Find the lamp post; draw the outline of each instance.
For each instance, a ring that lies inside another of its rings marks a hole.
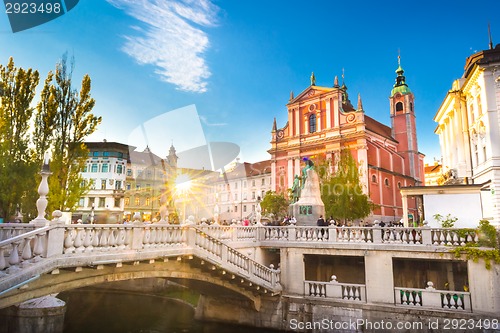
[[[33,222],[37,222],[48,223],[48,222],[45,218],[45,210],[48,204],[47,195],[49,191],[48,182],[47,178],[51,174],[49,166],[49,159],[46,153],[40,174],[42,179],[38,188],[38,193],[40,196],[36,203],[37,211],[38,211],[38,215]]]
[[[94,214],[95,202],[92,202],[91,209],[90,219],[90,223],[93,224],[94,222]]]

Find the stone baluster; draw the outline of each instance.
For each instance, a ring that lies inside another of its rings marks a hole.
[[[117,243],[117,238],[116,234],[117,230],[113,228],[111,228],[110,230],[109,228],[108,246],[109,249],[113,249],[116,247]]]
[[[6,273],[1,272],[2,271],[9,266],[5,258],[5,247],[0,247],[0,273],[0,277]]]
[[[76,232],[74,242],[73,244],[75,249],[75,253],[80,253],[84,252],[85,248],[84,247],[84,240],[85,234],[84,236],[85,230],[82,228],[76,228],[75,231]]]
[[[33,236],[25,239],[25,240],[21,257],[23,260],[27,260],[32,259],[33,255],[32,254],[32,246],[31,248],[32,241],[34,238],[34,236]]]
[[[91,252],[93,251],[93,247],[92,242],[93,238],[92,236],[95,232],[95,230],[89,228],[85,228],[85,237],[83,241],[83,245],[85,249],[85,252]]]
[[[19,250],[19,248],[21,241],[17,241],[12,243],[12,247],[8,263],[13,266],[14,266],[20,263]]]
[[[73,229],[68,229],[66,233],[66,236],[64,242],[64,253],[74,253],[75,249],[74,244],[74,240],[76,233],[77,232]]]
[[[121,250],[125,249],[126,230],[125,229],[124,227],[119,227],[117,231],[116,243],[117,249]]]
[[[102,235],[102,229],[98,229],[94,227],[93,231],[92,244],[91,243],[92,248],[98,248],[100,243],[100,239]]]
[[[109,228],[105,227],[104,229],[103,227],[102,233],[100,239],[99,246],[99,250],[104,251],[105,251],[109,250]]]
[[[45,245],[46,237],[46,233],[44,232],[36,235],[34,247],[33,251],[35,256],[35,260],[39,260],[40,258],[44,253],[46,247]]]

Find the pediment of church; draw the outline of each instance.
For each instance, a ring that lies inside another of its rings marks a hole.
[[[307,88],[298,95],[292,99],[288,101],[288,105],[309,100],[318,96],[332,91],[336,89],[335,88],[327,87],[314,86],[310,86]]]

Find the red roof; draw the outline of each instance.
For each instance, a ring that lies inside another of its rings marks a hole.
[[[365,114],[364,120],[365,118],[365,123],[366,129],[382,136],[391,140],[395,142],[397,142],[392,136],[392,132],[391,128],[381,123],[366,115]]]

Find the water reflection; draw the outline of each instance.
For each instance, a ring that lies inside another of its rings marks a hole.
[[[194,308],[189,304],[167,298],[134,294],[84,290],[80,291],[75,290],[59,294],[58,298],[64,300],[67,304],[64,327],[64,333],[97,333],[101,332],[112,333],[222,333],[230,333],[277,332],[277,331],[261,329],[194,321]]]

